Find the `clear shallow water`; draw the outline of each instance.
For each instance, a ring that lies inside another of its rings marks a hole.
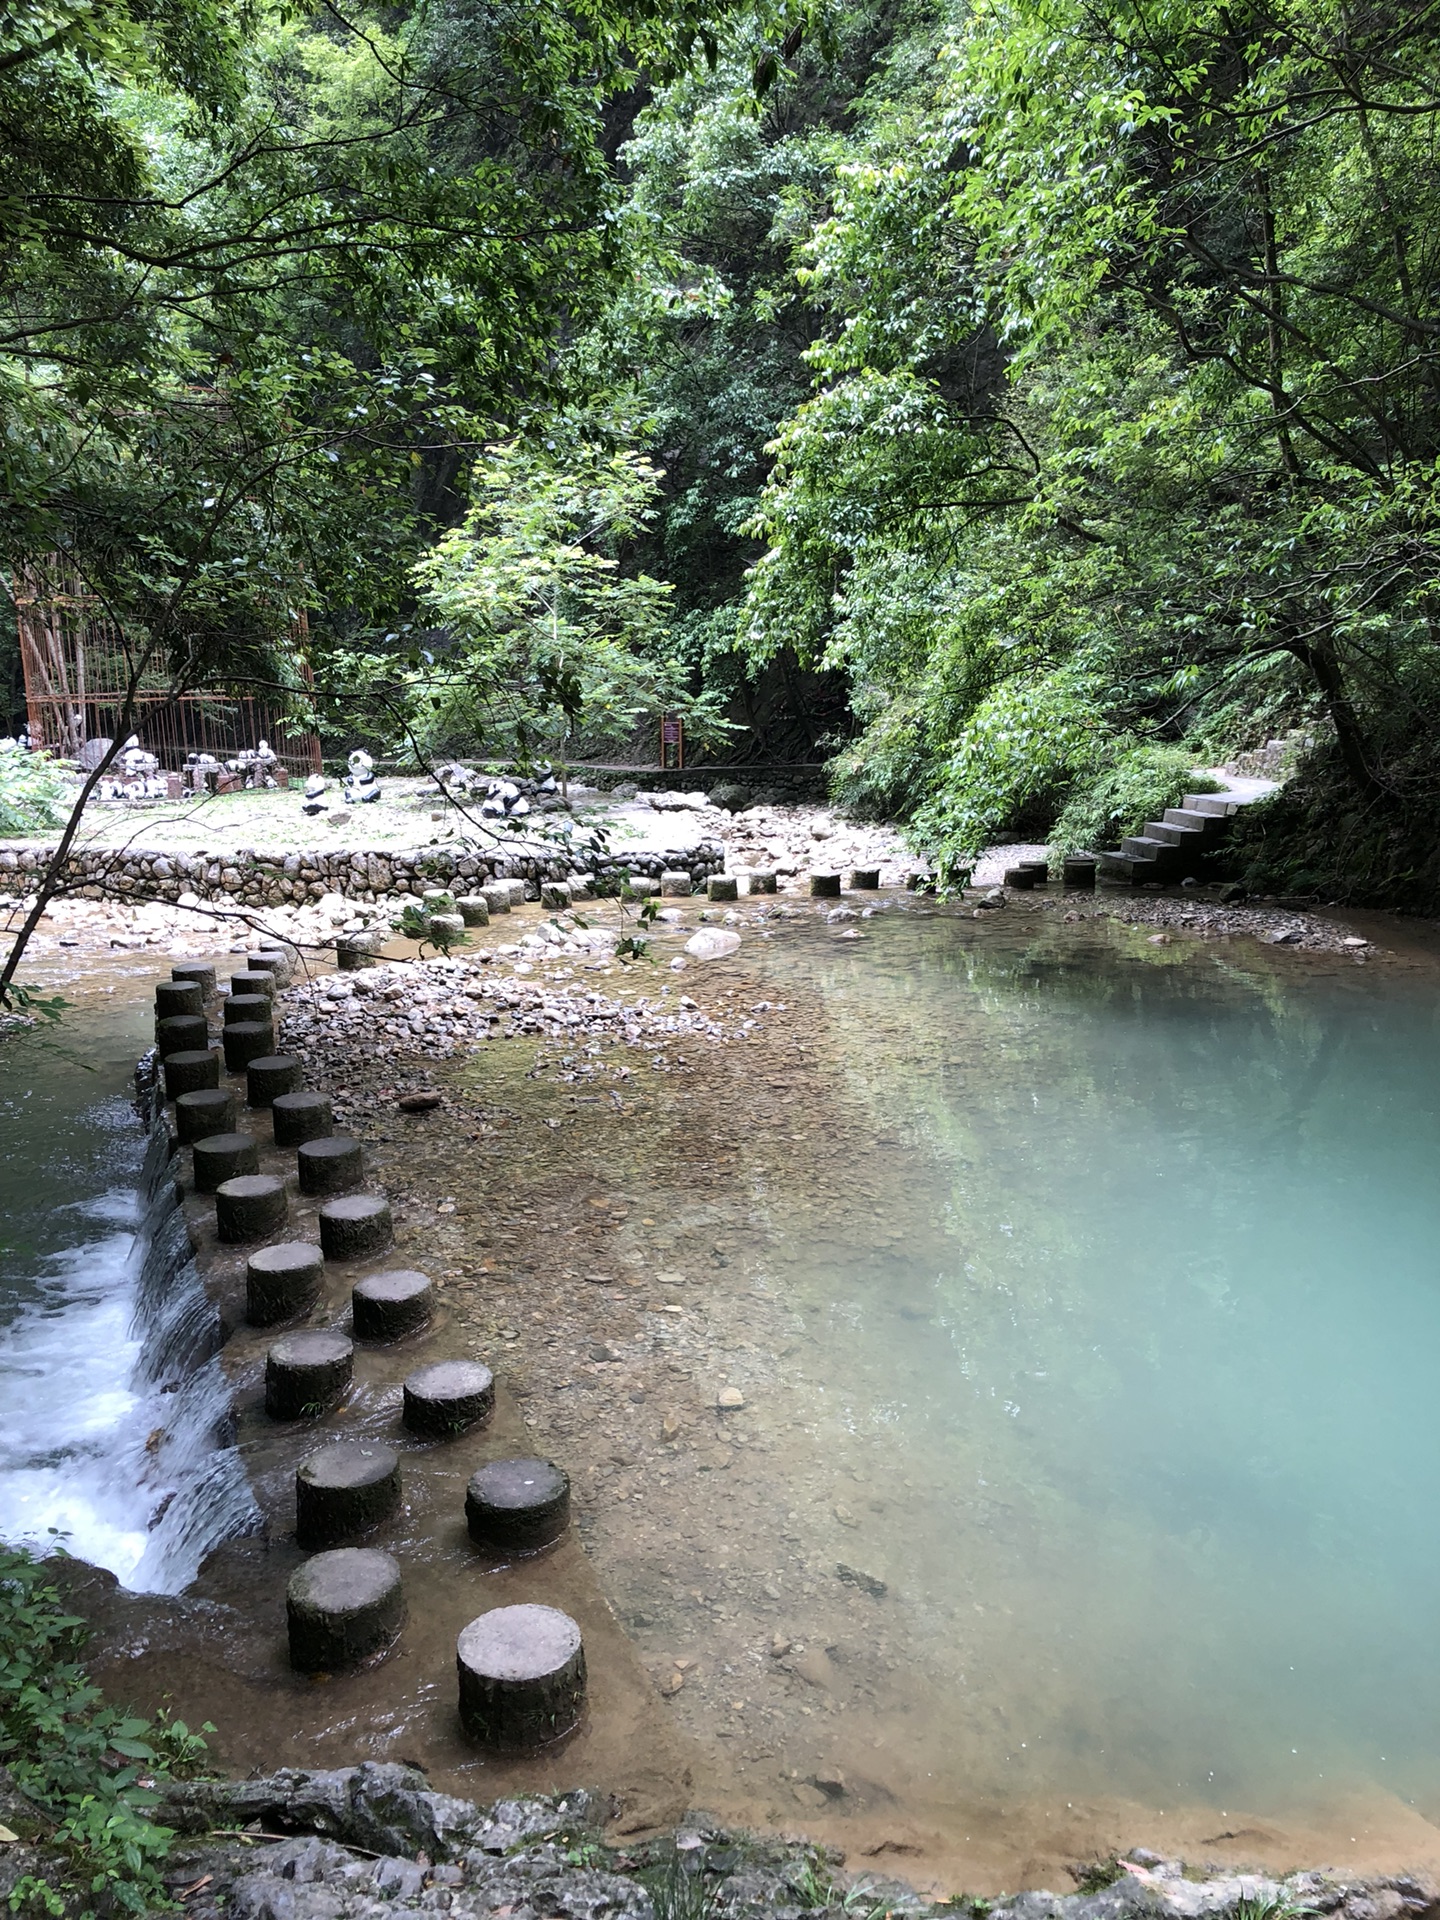
[[[151,1040],[153,966],[131,972],[80,962],[60,984],[73,1003],[60,1025],[0,1042],[0,1206],[4,1222],[0,1264],[0,1539],[45,1551],[56,1544],[139,1590],[177,1592],[193,1579],[205,1551],[253,1519],[253,1502],[232,1449],[216,1448],[228,1420],[228,1394],[216,1359],[197,1365],[207,1350],[204,1297],[152,1257],[137,1192],[146,1142],[132,1103],[135,1061]]]
[[[1017,917],[1011,925],[893,913],[868,923],[865,942],[775,941],[764,968],[779,989],[818,974],[825,1019],[814,1048],[894,1162],[855,1160],[830,1222],[771,1214],[779,1288],[812,1338],[796,1400],[850,1482],[851,1523],[832,1542],[893,1583],[904,1655],[892,1687],[915,1732],[978,1790],[1123,1794],[1147,1802],[1295,1808],[1371,1784],[1440,1809],[1440,1531],[1435,1524],[1440,1456],[1440,1025],[1433,979],[1200,946],[1152,949],[1140,934]],[[777,1200],[786,1165],[755,1155],[751,1176]]]

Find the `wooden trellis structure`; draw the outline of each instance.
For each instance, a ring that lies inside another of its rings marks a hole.
[[[90,744],[115,738],[132,667],[121,636],[96,599],[78,583],[53,572],[22,571],[9,582],[16,613],[31,745],[82,764],[98,750]],[[171,695],[159,671],[141,681],[129,730],[167,771],[181,771],[192,753],[209,753],[222,763],[265,739],[288,772],[303,777],[322,768],[319,736],[292,717],[283,701],[215,690]]]

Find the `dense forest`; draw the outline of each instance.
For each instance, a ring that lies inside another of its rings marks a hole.
[[[20,0],[0,34],[0,544],[11,574],[58,564],[102,603],[145,669],[177,686],[258,684],[304,699],[297,623],[328,733],[396,755],[593,756],[677,708],[710,756],[824,760],[838,802],[902,821],[952,876],[997,832],[1043,833],[1067,848],[1105,844],[1184,790],[1190,768],[1282,743],[1284,794],[1248,819],[1237,854],[1257,885],[1424,906],[1440,899],[1438,432],[1440,427],[1440,0],[878,0],[870,7],[599,0],[301,8],[258,0]]]

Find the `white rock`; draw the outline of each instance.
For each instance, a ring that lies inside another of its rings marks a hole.
[[[696,933],[686,944],[685,951],[698,960],[714,960],[734,953],[741,945],[740,935],[732,931],[715,928],[706,928]]]

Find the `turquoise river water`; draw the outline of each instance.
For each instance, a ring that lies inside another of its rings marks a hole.
[[[780,1270],[823,1348],[805,1370],[828,1404],[824,1425],[864,1443],[867,1492],[889,1480],[898,1497],[865,1513],[858,1529],[917,1612],[926,1685],[945,1696],[939,1720],[975,1784],[1126,1794],[1144,1801],[1299,1807],[1363,1785],[1440,1813],[1440,1393],[1440,1013],[1433,972],[1267,954],[1249,943],[1157,945],[1116,923],[889,914],[844,948],[832,936],[773,943],[766,970],[780,988],[814,968],[825,1016],[815,1044],[880,1139],[900,1142],[911,1176],[899,1193],[854,1165],[843,1246],[790,1222]],[[873,1200],[877,1234],[853,1229]]]

